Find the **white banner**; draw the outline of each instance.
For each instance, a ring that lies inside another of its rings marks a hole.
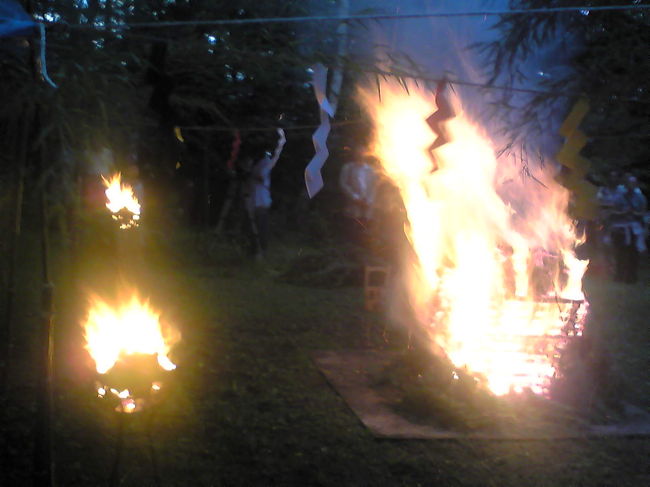
[[[329,152],[326,144],[330,129],[330,117],[334,117],[335,111],[326,96],[327,78],[327,68],[323,65],[319,63],[313,67],[313,79],[312,83],[320,108],[320,125],[312,136],[315,149],[315,154],[305,169],[305,181],[309,197],[312,198],[322,189],[323,185],[321,170],[329,155]]]

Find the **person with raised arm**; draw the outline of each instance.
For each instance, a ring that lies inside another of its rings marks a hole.
[[[269,212],[272,203],[271,190],[271,172],[278,161],[286,141],[284,130],[278,127],[277,132],[279,138],[273,154],[268,151],[264,151],[258,160],[259,154],[253,154],[254,158],[246,186],[246,205],[252,232],[251,231],[252,246],[254,255],[259,258],[267,251],[269,239]]]

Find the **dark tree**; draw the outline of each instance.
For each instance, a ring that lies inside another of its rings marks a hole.
[[[478,46],[486,56],[492,82],[506,82],[513,86],[520,86],[531,82],[531,75],[522,69],[527,59],[541,49],[552,67],[568,69],[551,69],[551,75],[534,73],[539,90],[550,92],[525,95],[505,92],[494,108],[516,122],[511,130],[512,139],[518,140],[530,131],[545,132],[556,129],[559,112],[563,116],[579,94],[584,94],[590,99],[591,109],[582,126],[591,140],[584,152],[592,161],[596,172],[614,166],[624,169],[647,170],[650,127],[647,115],[650,104],[650,57],[646,54],[650,40],[650,13],[646,10],[634,9],[635,2],[629,2],[632,9],[609,11],[588,10],[530,15],[509,14],[502,17],[495,27],[500,33],[498,40]],[[611,0],[582,1],[568,0],[513,0],[510,7],[521,9],[574,6],[578,5],[605,6],[622,4]]]

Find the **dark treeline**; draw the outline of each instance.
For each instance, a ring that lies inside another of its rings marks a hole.
[[[274,149],[277,127],[285,128],[288,140],[279,165],[273,174],[274,206],[282,211],[308,207],[302,171],[313,155],[311,133],[320,121],[308,69],[315,61],[327,59],[322,48],[332,43],[333,29],[296,30],[296,24],[261,24],[237,26],[177,26],[166,28],[121,28],[125,23],[259,17],[282,17],[306,15],[303,2],[206,1],[202,0],[138,2],[126,1],[51,2],[27,1],[21,4],[36,20],[48,22],[46,47],[47,71],[59,87],[55,90],[43,81],[40,71],[40,43],[38,35],[0,38],[0,134],[0,162],[3,187],[9,188],[24,137],[28,178],[43,178],[64,207],[74,198],[76,180],[96,153],[106,147],[113,153],[117,170],[136,160],[146,185],[173,206],[184,209],[189,222],[206,226],[215,225],[232,173],[228,166],[238,138],[241,143],[237,152],[239,159],[258,149]],[[46,168],[37,164],[39,150],[47,151]],[[336,147],[343,145],[333,142],[334,162],[336,166]]]
[[[286,128],[288,140],[280,163],[273,174],[274,208],[283,210],[306,206],[302,171],[313,154],[311,133],[319,118],[307,67],[320,60],[333,66],[337,25],[282,23],[210,26],[198,25],[122,28],[127,23],[299,16],[308,14],[306,1],[275,2],[190,0],[139,2],[132,0],[47,1],[24,0],[21,6],[36,19],[47,22],[47,69],[59,88],[54,90],[40,77],[40,42],[35,29],[33,35],[0,38],[0,174],[4,188],[9,187],[24,140],[29,178],[44,169],[50,184],[72,192],[73,181],[91,152],[105,146],[112,150],[120,167],[137,154],[142,176],[176,193],[174,197],[190,209],[194,223],[215,225],[229,176],[227,166],[238,130],[241,138],[240,157],[253,147],[274,147],[276,126]],[[584,152],[592,161],[595,174],[613,166],[636,171],[644,180],[648,156],[646,109],[648,105],[648,15],[646,10],[542,15],[504,16],[497,25],[502,37],[486,47],[486,63],[496,76],[506,74],[515,84],[521,81],[519,68],[525,59],[569,31],[571,45],[569,64],[573,69],[544,82],[549,91],[586,93],[593,105],[583,127],[591,139]],[[348,95],[359,72],[373,70],[370,59],[356,59],[346,55],[346,78],[338,120],[359,120],[359,113]],[[559,107],[557,97],[537,96],[518,108],[521,122],[511,132],[542,129],[546,106]],[[335,181],[340,150],[345,146],[363,144],[364,125],[352,124],[333,132],[330,142],[332,156],[325,172]],[[567,1],[525,1],[514,2],[517,8],[572,5]],[[316,204],[323,206],[336,185],[328,184]],[[47,167],[35,163],[37,152],[47,151]],[[494,106],[504,113],[512,108],[506,97]],[[328,2],[330,12],[336,12],[337,2]],[[181,127],[182,143],[173,128]],[[609,0],[590,3],[609,6]],[[572,101],[561,97],[563,107]]]
[[[646,184],[650,183],[648,164],[650,157],[648,140],[650,129],[647,114],[650,104],[650,89],[648,75],[650,71],[650,59],[647,55],[647,47],[650,42],[650,12],[646,9],[606,11],[591,10],[587,8],[579,12],[536,15],[506,15],[501,17],[495,28],[500,36],[494,41],[480,46],[493,79],[507,79],[516,86],[532,81],[529,74],[520,69],[527,60],[540,52],[544,53],[548,70],[541,78],[535,73],[536,80],[542,89],[558,95],[537,94],[528,96],[524,103],[511,104],[513,94],[506,92],[495,108],[502,113],[515,109],[515,127],[509,129],[522,138],[532,131],[546,132],[559,112],[568,111],[568,106],[576,97],[565,97],[564,93],[583,94],[590,100],[591,109],[581,127],[590,139],[583,152],[592,162],[592,174],[599,183],[603,182],[602,175],[611,169],[635,172]],[[577,2],[570,0],[513,0],[510,7],[522,9],[583,6],[603,7],[628,4],[633,7],[641,2],[619,2],[608,0]]]
[[[47,71],[59,87],[55,90],[43,81],[40,72],[40,43],[38,35],[0,38],[0,176],[6,200],[2,211],[7,211],[21,153],[25,152],[27,179],[37,181],[42,175],[64,206],[91,154],[105,146],[112,150],[119,169],[136,155],[142,176],[174,206],[184,206],[192,222],[205,226],[216,225],[231,174],[227,166],[238,131],[241,139],[240,158],[255,147],[273,148],[276,127],[284,127],[288,136],[281,162],[273,172],[274,210],[287,221],[297,221],[286,213],[313,206],[336,211],[336,177],[344,147],[363,145],[368,125],[353,123],[334,129],[329,141],[331,156],[326,167],[326,188],[310,205],[304,192],[303,169],[313,155],[311,133],[320,120],[307,68],[320,60],[331,66],[343,60],[346,74],[337,121],[359,121],[361,116],[351,97],[356,76],[373,69],[372,60],[352,54],[335,60],[336,24],[275,23],[213,26],[199,25],[121,28],[124,24],[233,18],[280,17],[308,15],[309,2],[293,1],[278,2],[189,0],[140,2],[133,0],[44,1],[26,0],[20,3],[36,20],[47,22]],[[636,171],[647,183],[648,85],[648,12],[641,10],[504,16],[497,25],[501,37],[485,47],[487,67],[497,76],[505,75],[515,83],[522,81],[519,67],[531,54],[563,36],[572,44],[568,64],[572,68],[542,83],[551,92],[587,93],[593,106],[582,128],[591,137],[584,153],[591,159],[593,173],[603,173],[613,166]],[[515,139],[530,130],[546,130],[547,108],[566,111],[570,98],[538,95],[525,104],[517,103],[518,122],[511,130]],[[521,0],[512,5],[519,8],[573,5],[570,1]],[[512,107],[506,95],[495,107],[506,114]],[[364,36],[368,31],[355,23],[352,35]],[[339,2],[327,2],[326,11],[335,13]],[[45,163],[37,162],[39,151],[46,152]],[[594,5],[610,5],[609,0],[600,0]]]

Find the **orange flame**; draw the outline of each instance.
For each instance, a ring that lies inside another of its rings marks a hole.
[[[408,94],[399,84],[383,85],[379,101],[374,90],[359,90],[359,97],[375,124],[375,135],[372,151],[381,161],[384,173],[400,191],[408,219],[406,232],[417,258],[407,265],[405,284],[411,305],[431,340],[432,348],[442,348],[454,364],[484,378],[489,389],[498,395],[526,389],[542,394],[555,372],[553,365],[554,346],[544,346],[539,337],[561,337],[569,315],[583,319],[587,304],[577,309],[571,300],[582,301],[581,279],[588,262],[577,259],[573,251],[578,241],[574,226],[566,214],[568,195],[565,189],[555,183],[550,174],[542,173],[536,178],[544,184],[512,174],[517,170],[516,164],[498,162],[491,140],[464,114],[458,98],[453,100],[457,116],[446,123],[451,141],[434,151],[438,169],[434,171],[429,150],[435,136],[424,120],[436,109],[433,94],[411,86]],[[537,289],[541,273],[549,280],[544,290]]]
[[[179,340],[179,335],[175,330],[167,329],[163,332],[159,314],[152,309],[147,301],[141,301],[137,294],[133,290],[124,302],[125,303],[113,308],[97,295],[91,295],[90,300],[90,306],[86,320],[83,325],[86,342],[86,348],[95,362],[96,370],[101,374],[108,372],[123,355],[142,354],[157,355],[158,364],[165,370],[172,370],[176,368],[175,364],[169,359],[168,354],[171,348]]]
[[[108,180],[102,176],[103,183],[107,188],[105,192],[108,201],[105,205],[114,215],[124,209],[132,214],[132,222],[121,224],[121,228],[129,228],[136,225],[140,217],[141,210],[141,206],[134,192],[133,188],[130,185],[121,183],[121,173],[117,173],[112,176]]]

